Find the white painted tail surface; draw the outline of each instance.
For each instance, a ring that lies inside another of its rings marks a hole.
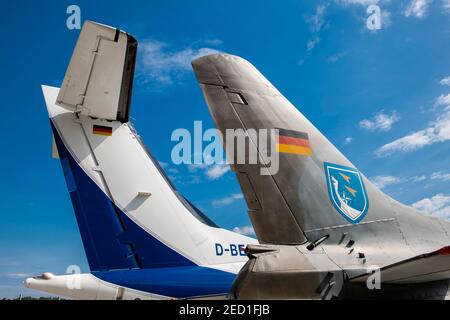
[[[58,88],[42,86],[50,118],[53,125],[56,141],[61,140],[58,150],[60,155],[65,152],[60,148],[65,148],[77,164],[119,211],[122,218],[119,222],[117,241],[123,244],[130,244],[129,254],[150,261],[154,255],[139,251],[133,238],[122,240],[120,233],[130,237],[134,231],[128,228],[127,224],[134,224],[154,239],[160,250],[168,249],[196,265],[202,265],[236,273],[247,259],[242,250],[246,245],[256,243],[254,239],[207,224],[205,219],[181,197],[171,185],[156,162],[146,150],[140,139],[128,123],[96,119],[70,111],[55,104]],[[84,232],[81,224],[80,228],[85,246],[92,247],[93,255],[101,255],[104,248],[96,248],[96,243],[89,243],[99,232],[104,234],[105,230],[95,230],[90,225]],[[78,174],[73,164],[71,169],[73,177],[67,177],[69,189],[74,188],[81,194],[83,186],[77,179]],[[90,266],[100,270],[115,269],[114,260],[107,256],[105,264],[101,258]],[[85,210],[80,214],[78,206],[74,203],[75,213],[84,217],[77,217],[80,224],[80,218],[91,220],[92,216]],[[111,134],[96,134],[96,126],[111,128]],[[96,203],[80,203],[83,207],[96,206]],[[74,179],[76,186],[71,186],[70,179]],[[142,262],[135,267],[146,267]],[[159,258],[163,260],[164,254],[160,254]],[[80,195],[77,199],[85,199]]]

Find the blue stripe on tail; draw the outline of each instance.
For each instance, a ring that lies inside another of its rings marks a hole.
[[[225,295],[229,293],[236,276],[235,274],[209,268],[197,266],[191,266],[189,267],[163,268],[128,270],[123,270],[104,272],[93,272],[92,274],[101,280],[124,287],[165,296],[177,298],[189,298],[202,296]]]
[[[194,263],[156,239],[136,224],[123,212],[109,198],[84,171],[66,148],[52,122],[51,124],[63,170],[75,213],[87,258],[91,271],[102,271],[122,269],[151,268],[157,268],[191,266],[195,266]]]

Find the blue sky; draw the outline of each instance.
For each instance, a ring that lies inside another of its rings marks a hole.
[[[250,61],[364,173],[398,201],[450,218],[450,0],[379,1],[357,0],[302,1],[75,1],[18,1],[3,3],[0,23],[2,74],[0,81],[2,96],[0,124],[4,135],[1,144],[0,170],[2,207],[0,229],[0,297],[32,293],[21,287],[22,278],[47,271],[63,274],[69,265],[78,265],[86,272],[88,268],[59,161],[51,159],[51,133],[40,84],[60,86],[79,31],[66,29],[66,7],[76,3],[81,9],[81,18],[116,26],[134,35],[140,44],[131,111],[134,124],[146,143],[168,172],[181,192],[223,227],[248,231],[249,221],[239,187],[233,173],[222,167],[198,167],[176,166],[171,163],[170,154],[175,143],[170,141],[172,130],[179,128],[192,129],[194,120],[202,120],[204,128],[212,128],[213,124],[189,63],[192,58],[216,50],[240,55]],[[382,30],[371,31],[366,28],[367,6],[377,1],[382,14]]]

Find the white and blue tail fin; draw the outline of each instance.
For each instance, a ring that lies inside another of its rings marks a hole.
[[[157,268],[199,265],[235,272],[246,258],[243,248],[256,240],[216,227],[175,190],[128,121],[132,83],[137,43],[132,37],[119,30],[87,21],[83,28],[60,90],[54,87],[42,86],[59,157],[62,165],[91,271],[145,268]]]

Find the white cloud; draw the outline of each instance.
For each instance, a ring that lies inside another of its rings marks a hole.
[[[175,168],[171,168],[167,169],[168,172],[172,174],[178,174],[179,172],[179,170]]]
[[[416,202],[416,203],[412,204],[413,207],[420,211],[426,212],[433,215],[445,218],[450,218],[450,196],[440,193],[430,198],[426,198]]]
[[[422,176],[415,176],[410,179],[413,182],[420,182],[426,180],[426,178],[423,174]]]
[[[206,47],[199,48],[189,47],[179,51],[171,51],[166,43],[154,40],[149,39],[142,41],[140,48],[139,59],[141,74],[144,83],[152,82],[161,85],[170,85],[177,81],[179,81],[183,75],[191,70],[191,61],[203,56],[210,54],[217,53],[218,50]],[[215,43],[218,43],[216,39]]]
[[[307,50],[308,52],[312,51],[315,47],[320,41],[320,38],[317,36],[316,36],[312,38],[307,42]]]
[[[206,175],[209,179],[214,180],[218,179],[230,171],[230,166],[227,164],[217,164],[210,166],[206,171]]]
[[[237,227],[233,228],[233,231],[242,235],[250,236],[254,236],[255,234],[254,228],[251,226],[245,226],[241,227]]]
[[[327,6],[325,4],[321,4],[316,7],[315,14],[306,18],[307,23],[309,24],[313,32],[318,32],[322,29],[325,24],[325,15]]]
[[[441,95],[436,102],[436,106],[445,106],[437,117],[435,121],[431,122],[427,128],[415,132],[384,145],[375,152],[377,156],[386,156],[398,151],[403,152],[416,150],[433,144],[450,140],[450,94],[446,95]]]
[[[335,63],[337,62],[341,59],[346,56],[347,53],[345,52],[339,52],[341,53],[337,53],[331,56],[326,60],[329,60],[327,61],[331,63]]]
[[[168,163],[166,162],[159,161],[160,166],[164,169],[168,166]]]
[[[180,170],[177,168],[172,167],[166,162],[159,161],[159,163],[163,170],[168,174],[168,178],[173,182],[184,185],[197,184],[201,182],[201,178],[197,175],[191,174],[180,174]],[[188,166],[188,171],[192,173],[196,170],[191,170]]]
[[[403,12],[406,17],[415,16],[413,17],[421,18],[425,17],[428,8],[432,1],[433,0],[411,0],[411,1],[407,6]]]
[[[372,183],[379,189],[383,189],[389,186],[404,183],[414,183],[426,180],[426,176],[414,176],[409,178],[405,178],[393,176],[385,176],[381,175],[375,177],[371,179]]]
[[[227,163],[214,163],[214,159],[212,158],[205,158],[203,162],[198,164],[188,164],[187,167],[189,172],[194,173],[194,172],[203,171],[206,177],[211,180],[216,180],[220,178],[230,171],[230,165]]]
[[[344,141],[345,144],[349,144],[353,141],[353,137],[346,137]]]
[[[372,4],[376,4],[380,1],[378,0],[335,0],[336,3],[342,5],[346,6],[351,5],[357,5],[368,6]]]
[[[191,175],[187,177],[183,177],[181,182],[180,183],[185,185],[196,184],[200,183],[201,181],[200,177],[196,175]]]
[[[221,207],[229,205],[241,199],[243,199],[243,195],[240,193],[235,193],[237,194],[232,194],[229,196],[219,199],[214,200],[212,201],[212,205],[216,207]]]
[[[359,124],[361,128],[371,131],[389,131],[396,122],[400,119],[395,110],[390,115],[385,113],[382,111],[378,113],[371,119],[366,119],[362,120]]]
[[[391,18],[391,14],[388,10],[384,9],[382,9],[381,14],[381,24],[382,28],[386,28],[390,26],[392,23]]]
[[[320,41],[320,37],[317,35],[326,25],[325,16],[328,4],[321,4],[316,6],[314,15],[305,17],[306,21],[309,25],[312,31],[312,37],[307,41],[306,47],[308,54],[313,50]]]
[[[411,134],[384,145],[375,152],[377,156],[384,156],[389,155],[397,151],[406,152],[411,151],[422,148],[433,143],[434,137],[434,133],[433,129],[426,129]]]
[[[198,170],[202,170],[208,168],[211,164],[204,162],[205,163],[195,164],[188,164],[187,167],[189,172],[197,172]]]
[[[440,171],[441,172],[436,172],[432,173],[431,178],[432,180],[449,181],[450,181],[450,173],[444,173]]]
[[[449,108],[450,108],[450,94],[444,95],[442,94],[437,98],[435,106],[445,106]]]
[[[201,180],[199,176],[197,175],[176,175],[178,176],[169,175],[169,177],[171,180],[172,181],[182,185],[188,185],[197,184],[201,182]]]
[[[377,176],[372,179],[372,182],[377,188],[382,189],[390,185],[398,184],[402,182],[403,181],[401,178],[393,176]]]
[[[450,86],[450,76],[447,77],[440,80],[440,84],[443,85]],[[449,4],[448,4],[449,6],[449,10],[450,8],[450,0],[448,0]]]
[[[445,10],[449,12],[450,12],[450,0],[442,0],[442,6],[444,9]]]

